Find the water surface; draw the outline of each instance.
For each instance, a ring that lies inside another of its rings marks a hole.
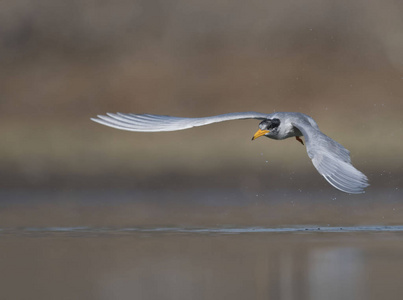
[[[400,299],[403,292],[403,227],[402,208],[399,192],[352,197],[317,193],[301,196],[288,192],[249,194],[245,191],[228,193],[222,191],[104,191],[68,191],[58,192],[40,191],[28,193],[21,191],[2,191],[0,206],[0,265],[1,299],[7,299]]]

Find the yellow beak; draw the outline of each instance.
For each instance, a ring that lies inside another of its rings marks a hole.
[[[258,138],[259,137],[266,135],[264,134],[271,132],[268,130],[261,130],[259,129],[254,135],[252,138],[252,141]]]

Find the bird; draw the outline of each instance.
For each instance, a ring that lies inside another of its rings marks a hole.
[[[260,120],[259,128],[252,138],[254,140],[263,136],[276,140],[282,140],[288,138],[295,137],[297,141],[304,145],[304,141],[300,137],[304,137],[307,153],[317,171],[335,188],[343,192],[351,194],[356,194],[365,193],[364,189],[369,186],[368,179],[365,174],[358,170],[352,165],[349,151],[340,144],[323,133],[320,130],[313,118],[303,113],[295,112],[276,112],[267,114],[256,112],[238,112],[198,118],[188,118],[149,114],[111,113],[104,115],[100,115],[90,120],[104,125],[122,130],[138,132],[161,132],[182,130],[214,123],[233,120],[252,119]]]

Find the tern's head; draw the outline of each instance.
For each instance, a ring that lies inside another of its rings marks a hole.
[[[279,128],[280,124],[281,123],[279,119],[275,118],[271,119],[266,119],[262,121],[259,125],[259,130],[253,135],[252,140],[262,136],[271,137],[277,136]]]

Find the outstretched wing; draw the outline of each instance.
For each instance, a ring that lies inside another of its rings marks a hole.
[[[340,190],[347,193],[355,194],[364,192],[364,188],[368,186],[368,180],[366,176],[352,165],[348,150],[338,143],[324,134],[318,129],[311,126],[308,122],[301,121],[292,122],[293,126],[299,129],[304,136],[308,155],[312,160],[313,164],[318,171],[331,185]]]
[[[243,112],[239,113],[231,113],[208,117],[198,118],[183,118],[159,115],[141,114],[107,113],[107,115],[98,115],[98,118],[91,118],[92,121],[111,127],[123,130],[142,132],[150,132],[173,131],[186,129],[198,126],[201,126],[224,121],[243,119],[260,119],[262,120],[267,118],[268,114],[253,112]]]

